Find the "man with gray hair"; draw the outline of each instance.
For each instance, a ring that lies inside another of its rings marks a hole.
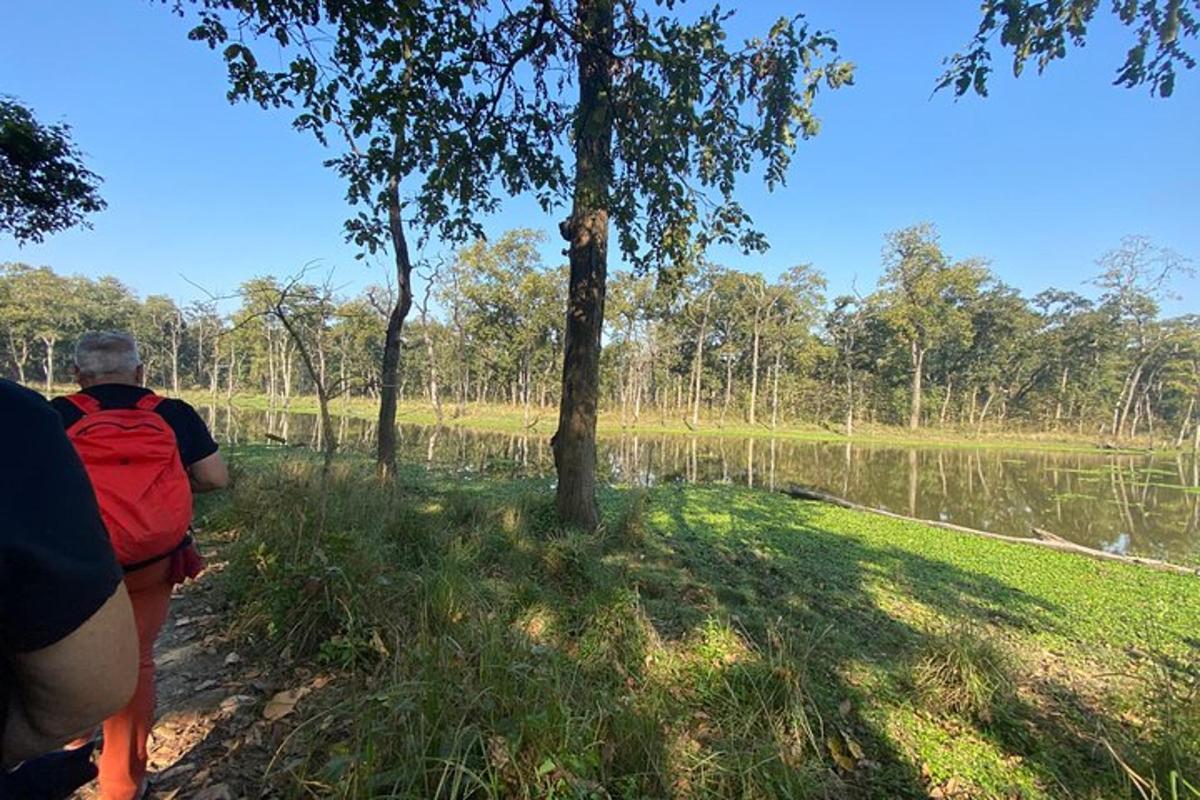
[[[100,797],[104,800],[135,800],[145,795],[147,784],[147,741],[154,722],[155,704],[153,644],[166,617],[173,585],[198,574],[202,564],[188,534],[192,513],[192,492],[219,489],[228,483],[228,472],[212,436],[196,411],[184,401],[164,398],[143,387],[144,371],[134,337],[124,332],[88,332],[79,339],[75,352],[74,375],[82,391],[52,401],[89,475],[114,552],[124,571],[124,582],[132,604],[138,634],[140,657],[137,687],[127,707],[105,721],[99,768]]]
[[[78,341],[75,349],[74,372],[77,378],[81,377],[92,384],[103,382],[108,378],[115,378],[117,383],[126,382],[120,379],[130,376],[136,376],[136,383],[140,385],[141,379],[139,371],[142,367],[135,339],[129,334],[121,332],[105,332],[86,332]]]

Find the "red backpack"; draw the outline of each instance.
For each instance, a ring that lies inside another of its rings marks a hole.
[[[188,476],[182,464],[175,435],[171,427],[155,410],[163,398],[151,393],[141,398],[133,408],[103,409],[97,399],[83,392],[66,397],[84,416],[66,432],[80,456],[89,476],[118,561],[126,568],[140,566],[171,554],[184,542],[192,516],[192,494]]]

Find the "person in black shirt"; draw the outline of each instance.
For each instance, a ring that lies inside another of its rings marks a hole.
[[[209,465],[202,463],[211,458],[211,464],[217,472],[224,471],[216,466],[221,460],[216,443],[202,419],[192,406],[182,400],[165,398],[155,410],[174,431],[183,465],[195,483],[197,471],[203,478],[209,471]],[[130,383],[93,383],[85,376],[80,379],[81,391],[99,401],[101,408],[133,408],[142,397],[152,393],[148,388]],[[61,415],[63,427],[68,430],[83,417],[83,412],[64,397],[58,397],[51,400],[51,406]]]
[[[142,385],[144,375],[133,337],[123,333],[91,333],[84,334],[77,346],[74,373],[82,393],[98,401],[102,409],[134,407],[140,399],[153,392]],[[222,488],[228,483],[228,471],[218,451],[218,446],[202,419],[192,406],[182,400],[166,398],[154,409],[174,431],[182,463],[191,480],[194,490],[202,492]],[[64,428],[69,431],[83,416],[83,412],[65,397],[51,399],[51,406],[59,413]]]
[[[88,729],[125,704],[134,691],[137,672],[137,641],[130,603],[84,468],[63,432],[59,419],[39,394],[0,379],[0,426],[5,444],[0,463],[0,797],[11,791],[23,770],[13,775],[4,770],[55,748]]]
[[[129,704],[104,722],[104,741],[99,762],[100,795],[105,800],[135,800],[147,793],[147,741],[154,722],[155,700],[153,644],[166,618],[173,584],[184,579],[178,575],[177,559],[195,551],[187,545],[162,558],[143,563],[125,565],[125,584],[129,593],[138,630],[140,652],[138,685]],[[142,386],[144,371],[133,336],[119,332],[90,332],[83,335],[76,345],[74,371],[82,393],[99,405],[100,411],[140,407],[138,402],[153,392]],[[163,399],[152,408],[173,430],[182,465],[194,491],[204,492],[225,487],[229,475],[215,442],[194,408],[181,400]],[[51,404],[57,410],[68,433],[86,416],[77,404],[66,398],[55,398]]]

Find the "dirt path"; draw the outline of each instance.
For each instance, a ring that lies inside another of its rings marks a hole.
[[[223,565],[210,557],[210,569],[197,581],[176,589],[169,616],[157,643],[158,719],[150,740],[151,800],[234,800],[274,796],[263,778],[283,732],[263,719],[264,704],[282,687],[275,684],[279,679],[254,666],[235,649],[226,634],[227,618],[213,578]],[[94,800],[99,796],[93,784],[76,794],[77,800]]]

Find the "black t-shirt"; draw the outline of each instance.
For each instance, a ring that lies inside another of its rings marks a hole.
[[[183,466],[188,467],[218,451],[218,447],[207,427],[194,408],[182,400],[164,398],[155,410],[173,430],[178,444]],[[126,384],[101,384],[81,390],[98,401],[102,409],[132,408],[144,396],[150,393],[150,389]],[[83,417],[83,412],[65,397],[52,399],[51,404],[61,415],[63,427],[68,429]]]
[[[40,649],[62,639],[95,613],[113,593],[124,575],[116,562],[85,469],[63,431],[61,420],[39,394],[0,379],[0,431],[5,444],[0,462],[0,671],[9,654]]]

